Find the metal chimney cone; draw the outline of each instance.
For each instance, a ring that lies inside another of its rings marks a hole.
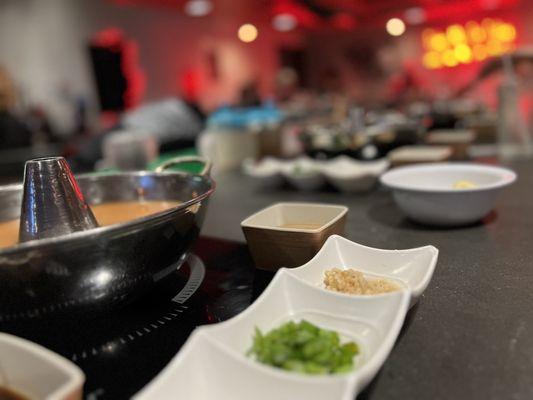
[[[19,241],[23,242],[38,239],[54,237],[68,234],[97,227],[97,222],[90,208],[86,202],[67,162],[63,157],[48,157],[26,161],[23,188],[23,196],[20,220]]]

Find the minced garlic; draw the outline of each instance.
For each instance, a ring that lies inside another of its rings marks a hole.
[[[324,282],[326,289],[343,293],[359,295],[372,295],[391,292],[400,289],[397,285],[386,279],[366,279],[362,272],[352,269],[343,270],[336,268],[330,269],[332,270],[325,271]]]

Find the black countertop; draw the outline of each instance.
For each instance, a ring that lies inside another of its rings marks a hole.
[[[533,399],[533,172],[533,161],[521,161],[509,164],[518,174],[518,181],[502,193],[495,212],[482,223],[461,229],[435,229],[419,226],[408,221],[395,206],[389,193],[381,189],[362,195],[346,195],[331,191],[303,193],[288,188],[269,190],[258,188],[253,180],[236,172],[216,176],[218,187],[210,206],[202,234],[209,236],[244,241],[240,228],[240,221],[262,208],[279,201],[308,201],[348,205],[349,210],[345,236],[351,240],[373,247],[392,249],[410,248],[430,244],[436,246],[440,251],[437,267],[431,283],[419,302],[409,313],[397,343],[378,376],[358,398],[366,399]]]

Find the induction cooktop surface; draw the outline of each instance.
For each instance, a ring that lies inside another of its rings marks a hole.
[[[34,341],[60,354],[78,365],[86,373],[85,398],[89,400],[108,399],[123,399],[131,397],[156,376],[179,350],[195,327],[228,319],[242,311],[262,292],[274,275],[255,269],[245,244],[205,238],[200,238],[184,265],[165,279],[152,292],[124,308],[105,314],[91,317],[77,316],[69,318],[3,322],[0,326],[0,330]]]

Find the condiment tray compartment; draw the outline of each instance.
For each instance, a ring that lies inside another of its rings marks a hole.
[[[331,235],[316,256],[307,263],[300,267],[288,270],[287,272],[308,283],[325,291],[323,280],[325,271],[335,267],[343,270],[352,268],[362,272],[366,276],[372,278],[387,278],[409,289],[412,297],[411,304],[414,304],[428,286],[435,269],[439,251],[433,246],[427,246],[403,250],[386,250],[369,247],[355,243],[337,235]],[[354,297],[354,295],[334,292],[340,296]]]
[[[287,273],[287,270],[281,270],[276,276],[274,281],[253,305],[236,317],[224,322],[208,327],[208,336],[235,352],[260,369],[270,369],[282,377],[286,376],[287,372],[257,363],[244,355],[252,345],[252,338],[256,327],[264,332],[272,329],[289,320],[298,321],[304,318],[322,328],[336,331],[347,339],[355,339],[361,350],[357,365],[352,373],[359,374],[367,370],[362,367],[373,361],[373,357],[377,355],[383,361],[390,350],[402,325],[404,316],[407,311],[410,297],[408,291],[401,291],[381,296],[362,296],[351,298],[347,296],[340,297],[326,291],[319,291]],[[379,352],[383,350],[387,352],[382,358]],[[372,376],[377,370],[369,369]],[[314,379],[307,376],[302,376],[308,379]]]
[[[355,380],[339,376],[331,379],[304,379],[298,374],[286,374],[282,376],[271,368],[259,370],[250,365],[250,361],[221,345],[206,334],[206,328],[199,328],[192,335],[184,347],[156,379],[133,398],[137,400],[150,399],[164,400],[177,399],[210,400],[214,399],[227,400],[251,399],[258,400],[270,400],[329,399],[352,400],[356,384]]]

